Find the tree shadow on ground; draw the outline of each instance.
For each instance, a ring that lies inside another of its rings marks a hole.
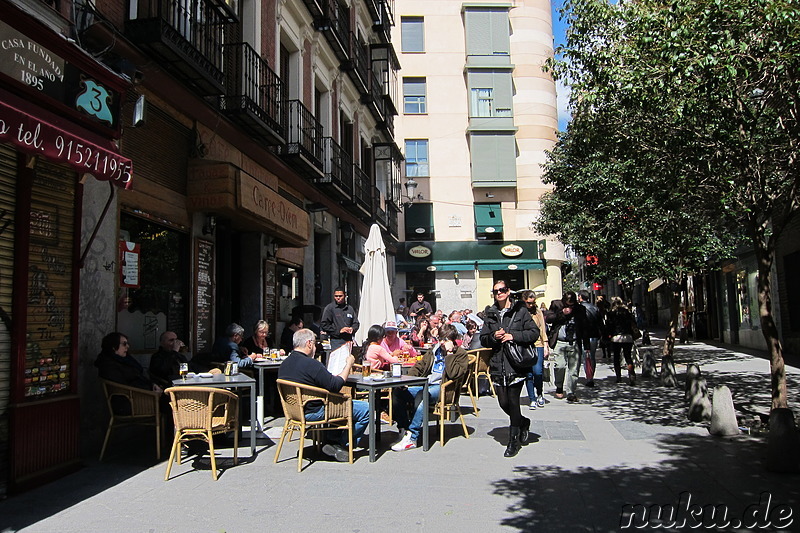
[[[574,532],[581,531],[601,532],[622,530],[630,517],[630,508],[624,509],[625,505],[661,506],[671,504],[677,507],[690,496],[690,504],[727,506],[727,520],[740,519],[749,505],[758,504],[763,491],[771,493],[773,507],[778,504],[796,505],[800,498],[800,476],[780,475],[764,471],[760,465],[765,447],[759,438],[743,437],[721,439],[685,433],[658,436],[655,444],[665,459],[658,464],[642,468],[623,464],[606,468],[545,466],[518,467],[510,479],[499,479],[493,483],[494,493],[512,501],[507,508],[509,515],[500,524],[522,531]],[[685,531],[688,527],[667,527],[669,522],[658,524],[652,521],[646,524],[647,529],[658,527],[665,531]],[[718,514],[716,525],[724,525]]]

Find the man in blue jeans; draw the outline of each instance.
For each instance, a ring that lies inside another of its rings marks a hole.
[[[353,355],[349,356],[342,372],[336,375],[331,374],[323,364],[314,358],[316,347],[316,335],[309,329],[303,328],[295,332],[293,336],[293,351],[281,365],[278,372],[278,378],[325,389],[331,392],[338,392],[342,389],[354,363]],[[369,410],[368,403],[364,401],[353,401],[353,439],[354,447],[364,433],[369,420]],[[349,458],[347,443],[348,437],[346,432],[342,431],[337,442],[325,444],[322,449],[323,453],[341,462],[347,462]],[[324,406],[321,401],[311,401],[305,405],[305,419],[309,421],[318,421],[324,417]]]
[[[468,356],[463,348],[454,344],[459,335],[453,324],[443,324],[439,330],[440,343],[430,350],[409,371],[409,376],[427,376],[430,402],[435,402],[439,399],[441,384],[450,380],[461,380],[466,376],[468,369]],[[416,447],[424,416],[423,386],[414,386],[407,389],[398,390],[393,396],[394,403],[394,411],[400,439],[392,448],[393,451],[403,451],[412,449]],[[409,423],[408,417],[408,407],[414,405],[414,415]]]

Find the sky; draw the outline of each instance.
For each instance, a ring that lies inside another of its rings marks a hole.
[[[558,118],[559,130],[564,131],[569,120],[570,116],[567,106],[569,95],[569,90],[559,80],[556,87],[557,95]],[[563,0],[551,0],[553,25],[554,43],[557,46],[564,43],[566,27],[564,21],[560,20],[560,15],[559,11],[563,4]]]

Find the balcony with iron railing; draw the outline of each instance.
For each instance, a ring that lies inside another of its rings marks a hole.
[[[399,242],[399,216],[400,208],[395,202],[389,202],[387,205],[387,213],[388,235],[393,244]]]
[[[325,137],[323,141],[324,147],[324,176],[311,180],[320,188],[337,200],[346,201],[352,200],[353,194],[353,170],[352,157],[337,143],[330,137]]]
[[[349,10],[348,8],[343,6],[336,0],[319,0],[321,1],[311,3],[318,4],[322,13],[318,16],[314,15],[314,20],[313,24],[315,29],[323,33],[325,37],[339,61],[344,62],[349,59],[349,37],[351,32]]]
[[[145,50],[157,60],[163,68],[204,96],[219,95],[225,91],[224,59],[222,47],[233,33],[234,26],[210,0],[140,0],[130,4],[125,25],[125,35],[135,44]]]
[[[298,172],[310,179],[319,179],[324,173],[324,155],[323,128],[311,112],[298,100],[287,101],[287,115],[286,120],[287,130],[286,145],[280,152]]]
[[[391,42],[391,29],[394,24],[394,0],[378,0],[375,2],[368,2],[368,10],[370,7],[369,3],[377,4],[375,13],[370,9],[373,19],[373,29],[383,42]]]
[[[247,42],[224,45],[226,69],[226,94],[219,97],[220,110],[227,115],[252,137],[268,145],[283,144],[286,140],[285,115],[282,108],[284,104],[282,83],[277,74],[271,69],[263,58]]]
[[[370,68],[368,47],[359,41],[355,33],[351,32],[350,37],[349,56],[349,60],[342,63],[341,68],[346,72],[355,85],[362,98],[369,97],[369,76]]]
[[[357,209],[356,215],[363,219],[368,220],[372,218],[373,209],[372,192],[372,188],[369,175],[356,165],[353,165],[353,171],[354,183],[352,203]]]
[[[382,92],[386,105],[386,112],[390,114],[398,114],[398,93],[399,89],[398,76],[398,72],[400,68],[399,60],[391,43],[386,43],[382,44],[374,44],[370,46],[371,64],[371,68],[382,88]]]

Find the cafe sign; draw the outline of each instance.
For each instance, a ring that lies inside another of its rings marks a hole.
[[[309,238],[309,222],[307,212],[291,203],[267,186],[244,172],[239,172],[240,179],[239,196],[239,201],[241,208],[257,216],[266,220],[304,240]]]
[[[514,244],[509,244],[503,247],[502,247],[500,251],[504,256],[509,257],[516,257],[520,256],[523,252],[523,248],[521,246]]]
[[[431,249],[421,245],[419,245],[409,249],[408,252],[409,256],[416,258],[424,258],[430,256],[432,252]]]

